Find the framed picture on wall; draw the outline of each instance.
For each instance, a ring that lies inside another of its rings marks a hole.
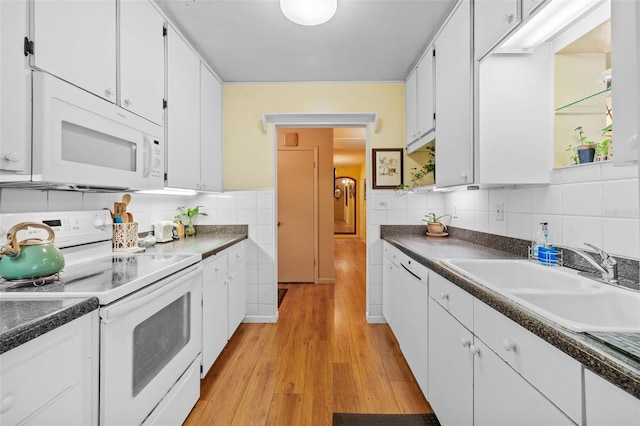
[[[372,149],[372,178],[372,189],[394,189],[403,183],[403,148],[392,149]]]

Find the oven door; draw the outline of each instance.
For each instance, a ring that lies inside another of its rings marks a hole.
[[[100,425],[141,424],[201,352],[201,300],[202,270],[198,264],[188,268],[101,309],[100,384]],[[188,401],[192,405],[197,401]]]
[[[163,128],[98,97],[43,72],[33,72],[33,180],[53,183],[118,188],[145,189],[161,189],[164,184],[164,161]]]

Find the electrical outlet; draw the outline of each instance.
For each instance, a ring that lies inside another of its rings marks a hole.
[[[502,202],[496,202],[494,211],[495,213],[495,220],[498,221],[503,221],[504,219],[504,203]]]

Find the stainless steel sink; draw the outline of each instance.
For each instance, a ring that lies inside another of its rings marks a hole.
[[[609,331],[640,332],[640,292],[613,285],[603,283],[578,275],[577,271],[565,267],[541,265],[528,260],[508,259],[451,259],[444,263],[463,275],[497,292],[528,309],[567,329],[578,332],[595,331]]]

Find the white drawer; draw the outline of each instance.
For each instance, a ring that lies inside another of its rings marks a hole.
[[[228,268],[228,257],[227,253],[220,253],[214,256],[213,256],[206,259],[203,266],[203,284],[205,285],[222,276],[225,274]]]
[[[397,265],[407,256],[399,250],[399,249],[387,242],[383,242],[383,256],[387,258]]]
[[[576,422],[580,425],[582,420],[581,409],[581,367],[580,363],[506,317],[484,303],[476,299],[474,303],[474,331],[476,336],[486,344],[500,357]]]
[[[235,265],[246,262],[245,261],[244,243],[241,242],[231,247],[228,252],[228,269],[232,269]]]
[[[472,332],[474,327],[473,320],[473,296],[460,288],[443,277],[431,271],[429,278],[429,294],[431,298],[439,304]]]

